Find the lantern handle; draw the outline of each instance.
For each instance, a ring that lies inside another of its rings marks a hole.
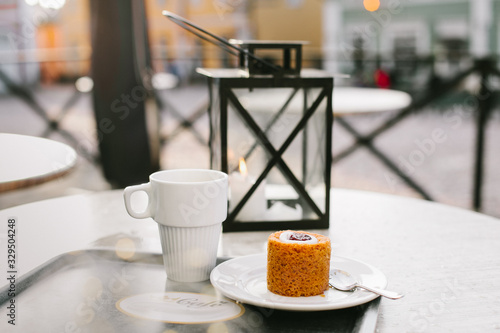
[[[242,53],[253,59],[274,70],[280,74],[281,68],[259,57],[248,51],[229,42],[223,38],[211,33],[197,25],[186,19],[178,15],[164,9],[161,14],[168,18],[172,21],[188,31],[192,33],[201,39],[220,47],[232,55],[238,56],[240,55],[232,50],[237,50],[240,54]],[[209,36],[209,38],[203,35]]]

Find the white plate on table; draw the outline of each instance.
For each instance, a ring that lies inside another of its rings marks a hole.
[[[348,292],[339,291],[330,288],[321,295],[306,297],[288,297],[275,294],[267,290],[266,272],[267,260],[266,254],[258,254],[231,259],[217,266],[212,272],[210,278],[212,285],[226,297],[244,303],[262,307],[285,310],[300,311],[314,311],[340,309],[361,305],[378,297],[376,294],[359,289]],[[356,260],[343,257],[333,256],[331,260],[331,270],[340,269],[350,273],[358,281],[369,286],[383,288],[387,287],[387,279],[381,271],[370,265]]]

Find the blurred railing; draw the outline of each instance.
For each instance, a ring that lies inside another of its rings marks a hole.
[[[90,161],[97,163],[98,157],[83,145],[79,141],[75,134],[63,128],[61,124],[65,116],[85,92],[91,91],[76,84],[76,80],[80,77],[88,74],[90,58],[90,48],[86,47],[79,48],[63,48],[9,51],[0,51],[0,83],[8,94],[14,96],[28,106],[35,116],[41,119],[45,124],[45,128],[40,136],[48,137],[51,133],[56,132],[62,136],[69,144],[78,149],[78,153]],[[59,108],[59,112],[55,115],[47,109],[46,105],[51,105],[46,101],[40,100],[41,95],[35,93],[36,89],[44,80],[53,83],[64,81],[72,81],[72,88],[66,98],[58,97],[63,101]],[[61,67],[54,73],[49,71],[59,65]],[[72,68],[66,72],[65,68]],[[75,66],[80,69],[75,71]]]
[[[408,75],[413,77],[419,66],[429,67],[429,74],[422,85],[413,84],[406,87],[396,84],[390,88],[398,88],[411,93],[413,97],[413,101],[411,105],[400,111],[381,125],[362,137],[357,140],[368,147],[377,136],[388,130],[410,115],[421,111],[426,107],[431,106],[451,94],[466,90],[468,94],[467,98],[461,100],[460,104],[468,104],[474,108],[476,120],[476,137],[474,157],[473,193],[472,208],[480,212],[482,204],[482,187],[484,179],[484,151],[486,127],[493,110],[499,105],[500,97],[500,73],[497,56],[469,61],[470,63],[465,62],[452,71],[439,75],[436,70],[437,63],[434,58],[429,58],[422,62],[412,61]],[[337,159],[342,158],[350,154],[356,149],[354,145],[337,154]],[[361,72],[359,66],[355,69],[354,74],[364,73],[366,63],[362,63]],[[392,168],[401,178],[405,179],[406,174],[397,168]],[[431,199],[425,192],[419,191],[425,198]],[[380,68],[381,61],[376,61],[376,68]],[[472,80],[467,88],[466,80]],[[452,102],[448,105],[443,105],[450,107],[456,103]],[[467,103],[463,101],[473,101]]]
[[[369,86],[376,86],[377,82],[373,75],[377,69],[385,69],[389,75],[391,87],[411,93],[414,101],[409,107],[401,111],[361,139],[370,144],[378,135],[388,130],[410,115],[437,104],[443,107],[453,106],[453,101],[447,106],[443,101],[444,97],[459,93],[465,93],[476,101],[476,137],[473,207],[476,211],[481,209],[481,189],[483,181],[483,170],[485,127],[492,112],[498,104],[500,75],[497,57],[475,60],[469,57],[454,61],[443,61],[434,57],[417,57],[410,59],[396,60],[384,57],[372,57],[361,60],[353,60],[339,61],[336,65],[340,72],[351,74],[350,85]],[[52,63],[76,64],[89,63],[90,48],[26,51],[22,53],[16,53],[16,61],[11,54],[0,52],[0,80],[8,89],[11,94],[28,105],[35,115],[44,119],[47,129],[43,135],[48,135],[54,131],[58,132],[74,146],[79,147],[78,153],[97,164],[99,159],[97,155],[78,143],[78,139],[74,134],[60,126],[61,121],[81,96],[88,91],[78,89],[75,84],[63,103],[57,116],[51,116],[43,106],[47,104],[33,93],[35,85],[25,82],[17,82],[4,71],[4,66],[36,65],[41,66]],[[200,78],[193,70],[207,59],[192,58],[178,59],[164,57],[155,52],[153,63],[156,72],[168,72],[177,76],[182,84],[200,82]],[[180,125],[171,134],[176,135],[183,129],[193,130],[192,125],[204,112],[203,108],[197,109],[191,116],[185,117],[177,113],[171,102],[159,99],[160,112],[171,112]],[[337,156],[348,156],[355,149],[347,148]],[[204,139],[193,132],[199,144],[204,144]],[[320,64],[322,59],[307,59],[313,64]],[[182,71],[176,70],[174,64],[183,67]],[[163,144],[168,141],[169,133],[162,140]],[[73,76],[69,82],[75,83],[77,77]],[[60,77],[70,77],[73,75],[64,75]],[[82,76],[88,73],[77,73]]]

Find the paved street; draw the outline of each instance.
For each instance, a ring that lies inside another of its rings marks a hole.
[[[387,154],[402,170],[425,188],[436,201],[469,209],[472,201],[473,157],[475,138],[474,114],[458,103],[451,108],[446,110],[425,110],[417,115],[412,115],[376,139],[376,146]],[[419,198],[420,196],[383,165],[368,151],[362,148],[333,166],[332,186],[375,191]],[[0,195],[0,208],[56,196],[110,189],[98,166],[80,156],[75,171],[61,180],[31,188]],[[483,190],[483,212],[500,218],[500,174],[497,170],[500,165],[500,155],[495,143],[500,141],[500,117],[496,111],[491,119],[487,131],[485,171],[485,180]],[[208,149],[199,143],[189,131],[183,131],[164,145],[161,151],[161,166],[165,169],[187,167],[207,168],[209,164]],[[82,94],[60,125],[78,139],[77,147],[57,133],[50,133],[50,138],[70,143],[79,151],[97,152],[91,98],[90,94]],[[20,100],[8,95],[0,95],[0,132],[16,133],[37,136],[45,134],[45,125],[41,118]],[[191,86],[165,92],[162,96],[181,113],[187,116],[203,105],[207,98],[206,86]],[[70,84],[38,88],[36,92],[37,99],[52,117],[57,117],[63,105],[75,90]],[[351,116],[346,119],[362,132],[368,132],[386,119],[390,114]],[[351,137],[337,125],[334,125],[334,154],[351,142]],[[168,110],[162,110],[162,133],[172,133],[178,124]],[[194,125],[203,138],[208,136],[208,119],[204,116]]]

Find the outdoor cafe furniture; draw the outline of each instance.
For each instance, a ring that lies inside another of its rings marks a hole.
[[[0,193],[43,183],[63,176],[70,172],[76,165],[77,155],[74,149],[63,143],[43,138],[38,137],[14,134],[0,133],[0,154],[2,161],[0,164]]]
[[[76,331],[164,332],[169,330],[179,332],[223,330],[230,332],[329,332],[333,331],[350,332],[487,332],[500,328],[500,278],[500,242],[500,220],[470,211],[421,200],[353,190],[331,189],[331,228],[313,231],[331,236],[333,258],[349,258],[363,262],[381,271],[388,280],[387,288],[406,294],[397,301],[379,298],[357,306],[322,311],[286,310],[279,308],[250,305],[243,300],[237,303],[223,297],[209,282],[195,283],[181,283],[168,280],[162,265],[161,250],[156,223],[151,220],[135,220],[125,212],[121,190],[56,198],[0,210],[2,245],[9,241],[9,223],[15,231],[16,259],[14,268],[7,267],[7,246],[1,248],[1,270],[15,281],[3,279],[1,292],[0,327],[1,332],[14,331],[8,321],[8,289],[15,287],[16,330],[29,332]],[[212,312],[213,322],[186,323],[197,318],[188,317],[191,310],[184,308],[176,319],[150,317],[152,312],[143,311],[155,296],[172,302],[175,297],[183,304],[197,305],[184,296],[191,295],[195,300],[201,293],[212,302],[225,302],[221,308]],[[268,231],[226,233],[222,235],[219,252],[220,262],[229,258],[244,258],[265,253]],[[230,305],[239,314],[225,319],[223,308]],[[130,302],[133,298],[137,301],[135,309]],[[347,300],[354,293],[345,292]]]

